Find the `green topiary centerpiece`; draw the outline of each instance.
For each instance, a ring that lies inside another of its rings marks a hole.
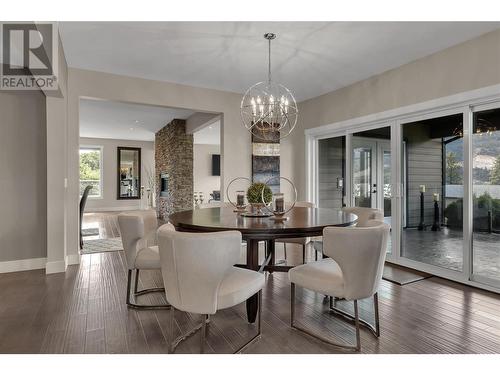
[[[264,198],[265,202],[269,203],[272,199],[272,192],[270,188],[266,184],[262,183],[254,183],[247,189],[247,199],[249,203],[254,205],[257,204],[264,204],[262,201],[262,192],[264,188]]]

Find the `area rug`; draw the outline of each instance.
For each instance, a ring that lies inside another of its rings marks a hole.
[[[88,254],[104,252],[119,251],[124,249],[122,244],[121,237],[116,237],[116,238],[85,240],[84,241],[84,245],[81,251],[82,254]]]
[[[427,278],[432,277],[432,275],[400,266],[386,263],[384,267],[383,279],[394,283],[402,286],[408,284],[426,279]]]
[[[82,229],[82,234],[84,237],[87,236],[94,236],[99,235],[99,228],[95,227],[97,228],[86,228]]]

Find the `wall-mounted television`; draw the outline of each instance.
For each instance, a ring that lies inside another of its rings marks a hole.
[[[220,176],[220,154],[212,154],[212,176]]]

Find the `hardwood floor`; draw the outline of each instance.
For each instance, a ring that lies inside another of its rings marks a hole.
[[[167,321],[169,311],[140,311],[128,310],[125,305],[125,293],[126,277],[123,251],[84,255],[79,266],[71,266],[65,274],[45,275],[43,270],[0,274],[0,353],[166,353]],[[500,296],[439,278],[433,277],[403,286],[383,281],[379,290],[381,337],[377,340],[367,330],[361,329],[362,353],[500,353]],[[263,297],[263,312],[262,339],[247,349],[246,353],[346,353],[289,328],[289,283],[286,274],[275,273],[267,276]],[[212,318],[207,334],[208,343],[206,351],[210,353],[230,353],[255,332],[255,327],[246,323],[245,307],[243,303],[235,308],[220,311]],[[297,319],[310,328],[348,343],[354,338],[352,326],[328,313],[327,305],[322,295],[297,288]],[[176,312],[175,335],[199,322],[198,315]],[[161,274],[156,272],[141,272],[141,286],[161,285]],[[199,341],[196,336],[182,343],[176,353],[197,353]],[[361,315],[369,320],[374,319],[370,301],[360,301]],[[142,296],[140,302],[158,302],[161,296]],[[350,309],[350,304],[343,302]]]
[[[117,220],[117,216],[119,212],[109,212],[89,213],[85,213],[82,223],[82,229],[98,229],[99,234],[91,236],[84,236],[84,239],[102,239],[118,237],[120,236]]]

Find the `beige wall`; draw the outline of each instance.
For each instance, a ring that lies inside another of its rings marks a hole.
[[[220,176],[212,176],[212,154],[220,154],[220,145],[202,144],[195,144],[194,147],[193,167],[194,183],[194,192],[202,192],[204,197],[204,203],[207,203],[213,190],[220,190]]]
[[[117,147],[121,146],[126,147],[137,147],[141,148],[141,185],[147,187],[147,173],[155,173],[154,162],[154,142],[93,138],[86,138],[80,137],[80,146],[98,146],[102,147],[102,159],[103,163],[102,168],[102,198],[96,198],[89,197],[85,210],[86,212],[99,211],[113,211],[133,209],[141,209],[141,200],[117,200]]]
[[[145,104],[190,109],[200,112],[218,113],[222,114],[221,123],[221,188],[233,178],[237,176],[251,177],[251,156],[250,135],[241,123],[239,107],[242,95],[233,93],[137,78],[70,68],[68,78],[68,202],[77,202],[79,194],[78,185],[79,104],[79,98],[85,97],[141,104]],[[68,204],[68,228],[67,232],[68,244],[68,254],[76,254],[78,250],[78,208],[76,204]]]
[[[220,114],[205,113],[197,112],[192,115],[186,119],[186,134],[193,134],[198,131],[211,124],[220,120]]]
[[[46,128],[46,102],[44,94],[40,91],[0,91],[0,184],[1,188],[0,201],[1,212],[0,219],[0,272],[2,262],[26,259],[43,258],[47,257],[47,221]]]
[[[305,151],[304,130],[310,128],[359,117],[454,94],[500,83],[500,29],[474,39],[405,65],[330,93],[299,103],[299,121],[297,127],[291,136],[282,141],[282,149],[281,162],[282,174],[291,176],[297,183],[300,198],[305,199]]]
[[[68,262],[66,256],[66,242],[67,196],[65,186],[67,171],[68,142],[67,137],[67,67],[62,44],[58,39],[58,90],[39,92],[34,91],[0,92],[0,111],[1,115],[0,140],[0,176],[4,194],[0,205],[5,223],[0,218],[0,262],[8,261],[0,264],[0,271],[13,271],[45,267],[48,273],[65,271]]]

